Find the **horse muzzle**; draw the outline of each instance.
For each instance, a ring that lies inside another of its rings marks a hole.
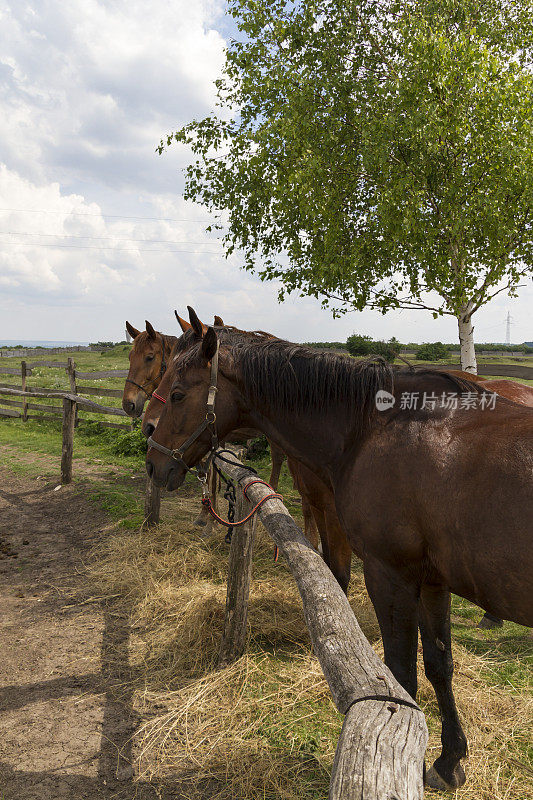
[[[122,403],[122,407],[127,415],[133,418],[138,418],[142,415],[145,401],[146,397],[145,399],[139,392],[135,397],[135,399],[127,398],[123,398]]]
[[[146,458],[146,469],[147,473],[154,483],[159,487],[166,487],[168,491],[173,491],[179,488],[183,484],[186,475],[186,471],[181,465],[170,458],[156,452],[151,448],[148,452]]]

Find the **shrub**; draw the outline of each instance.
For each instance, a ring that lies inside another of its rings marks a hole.
[[[371,345],[370,355],[376,355],[380,356],[390,363],[393,363],[399,351],[399,347],[391,342],[377,341],[373,341]]]
[[[253,439],[247,448],[247,460],[259,460],[270,455],[269,445],[266,436],[263,436]]]
[[[390,363],[394,361],[399,352],[401,344],[394,337],[388,342],[381,340],[375,341],[367,336],[354,334],[347,339],[347,349],[351,356],[370,356],[375,355],[380,356]]]
[[[415,359],[429,361],[436,361],[447,357],[448,353],[447,347],[441,342],[436,342],[432,343],[424,343],[416,350]]]
[[[139,456],[144,457],[147,451],[147,440],[139,426],[136,430],[124,432],[118,435],[112,446],[112,452],[118,455],[133,456]]]
[[[346,347],[351,356],[365,356],[370,354],[371,350],[372,341],[371,337],[353,333],[347,340]]]

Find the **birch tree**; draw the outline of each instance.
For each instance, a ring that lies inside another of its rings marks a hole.
[[[451,315],[457,319],[463,369],[476,372],[473,316],[498,293],[516,294],[518,285],[533,274],[533,156],[532,73],[533,9],[531,0],[325,0],[297,3],[282,0],[229,0],[238,35],[228,46],[223,74],[217,82],[218,106],[208,118],[194,121],[160,141],[159,153],[174,141],[189,145],[195,158],[186,171],[186,195],[212,210],[227,254],[239,252],[245,268],[282,283],[281,294],[296,291],[320,298],[336,314],[355,309],[429,309],[435,317]]]

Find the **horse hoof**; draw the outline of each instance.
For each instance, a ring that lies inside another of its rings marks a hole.
[[[201,515],[194,521],[194,525],[201,528],[206,527],[208,520],[202,515]]]
[[[503,626],[503,620],[496,618],[491,615],[485,614],[478,624],[477,627],[481,629],[492,629],[499,628]]]
[[[434,765],[425,772],[425,784],[431,788],[441,791],[454,791],[465,783],[466,777],[462,766],[459,764],[456,768],[455,773],[452,778],[451,784],[442,778],[437,771]]]

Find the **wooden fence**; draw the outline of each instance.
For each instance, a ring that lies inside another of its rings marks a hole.
[[[497,377],[507,377],[525,380],[533,380],[533,367],[512,364],[487,364],[483,363],[478,365],[478,374],[488,378]],[[447,364],[437,364],[433,362],[416,364],[415,366],[419,368],[426,368],[444,371],[449,370],[461,370],[461,366],[459,363]]]
[[[86,346],[80,345],[78,346],[71,346],[60,348],[30,348],[10,349],[0,348],[0,358],[17,358],[32,357],[40,355],[51,355],[64,354],[72,352],[104,352],[105,348],[94,346]]]
[[[389,798],[420,800],[424,796],[423,765],[428,736],[424,715],[376,654],[364,636],[345,595],[321,557],[304,536],[280,500],[270,499],[261,506],[258,513],[264,526],[287,561],[302,597],[304,613],[314,652],[318,657],[336,706],[345,717],[334,760],[329,793],[330,800],[382,800]],[[251,579],[254,523],[250,521],[234,530],[230,550],[224,631],[219,653],[219,665],[223,666],[242,655],[245,648],[249,591]],[[244,487],[254,507],[270,490],[264,485],[253,483],[255,476],[236,460],[234,466],[221,461],[218,465],[238,483],[238,513],[245,517],[251,506],[243,493]]]
[[[23,360],[20,369],[0,366],[0,375],[16,376],[21,378],[21,385],[0,384],[0,417],[18,418],[25,422],[29,420],[48,420],[62,418],[62,441],[61,482],[66,485],[72,481],[72,467],[74,440],[74,430],[77,425],[93,421],[79,416],[79,409],[94,413],[129,418],[121,408],[106,406],[97,403],[82,395],[87,394],[91,396],[121,398],[124,390],[97,386],[79,386],[77,380],[97,380],[124,377],[128,375],[128,370],[112,370],[85,372],[76,370],[73,358],[68,358],[67,362],[39,361],[28,365]],[[28,386],[27,378],[32,376],[32,370],[42,366],[65,369],[70,387],[70,392],[53,390],[45,387]],[[150,527],[158,523],[160,516],[161,490],[147,477],[144,502],[145,526]],[[133,429],[133,421],[126,424],[99,420],[99,424],[116,429],[129,431]],[[55,405],[32,402],[38,398],[52,399],[61,401],[61,405]]]
[[[70,393],[74,395],[87,395],[101,397],[121,398],[123,393],[122,389],[99,386],[78,386],[78,380],[101,380],[107,378],[127,377],[128,370],[112,370],[85,372],[77,370],[73,359],[69,357],[66,362],[60,362],[45,360],[28,364],[23,360],[20,368],[11,368],[0,365],[0,376],[15,376],[21,379],[21,384],[0,383],[0,416],[18,418],[25,422],[30,419],[52,419],[63,414],[61,405],[34,403],[30,397],[37,397],[39,392],[51,392],[47,387],[28,385],[27,378],[32,376],[34,368],[43,367],[60,369],[66,372]],[[100,405],[86,398],[81,398],[77,403],[75,424],[91,421],[79,415],[78,409],[109,416],[127,417],[124,411],[117,407]],[[104,419],[99,421],[102,426],[132,431],[132,423],[111,422]],[[7,399],[1,395],[9,394],[11,389],[20,390],[25,393],[18,399]],[[50,396],[60,400],[61,394],[56,393]]]

